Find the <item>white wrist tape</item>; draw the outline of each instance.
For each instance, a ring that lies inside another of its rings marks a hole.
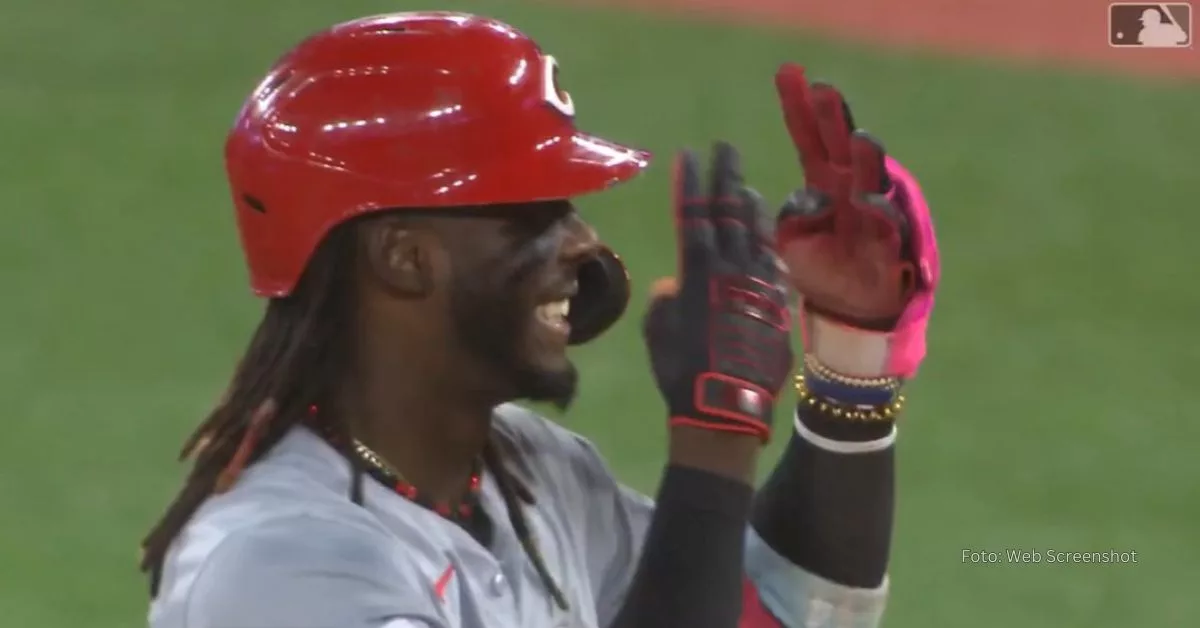
[[[884,450],[894,445],[897,437],[897,429],[894,424],[887,435],[879,439],[868,441],[841,441],[828,438],[815,433],[804,425],[797,412],[794,419],[794,426],[797,433],[808,442],[823,450],[840,454],[865,454]]]

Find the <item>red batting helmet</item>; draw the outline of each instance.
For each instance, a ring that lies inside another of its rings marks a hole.
[[[319,241],[336,224],[363,213],[398,208],[426,208],[527,202],[568,198],[596,191],[633,177],[648,164],[648,154],[576,131],[574,102],[558,83],[557,63],[528,37],[500,21],[466,14],[430,12],[379,15],[338,24],[307,39],[280,59],[245,102],[226,141],[226,167],[254,293],[272,298],[290,294]]]

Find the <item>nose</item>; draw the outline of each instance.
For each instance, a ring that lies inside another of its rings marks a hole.
[[[566,220],[566,233],[561,250],[561,258],[571,263],[578,263],[597,255],[601,248],[601,244],[596,230],[576,213],[572,213]]]

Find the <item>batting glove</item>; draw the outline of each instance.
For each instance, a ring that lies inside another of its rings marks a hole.
[[[805,186],[790,196],[778,216],[777,247],[789,270],[788,279],[801,298],[801,328],[806,352],[828,367],[848,376],[912,378],[924,357],[926,330],[940,273],[937,246],[930,212],[916,179],[886,153],[879,141],[855,127],[849,107],[838,89],[822,83],[809,84],[801,67],[786,63],[774,77],[789,133],[797,149],[805,177]]]
[[[782,276],[782,265],[774,251],[761,198],[743,183],[737,151],[726,143],[717,143],[707,187],[702,186],[698,156],[684,150],[675,160],[674,201],[678,243],[678,279],[660,280],[644,320],[644,335],[656,383],[668,404],[671,425],[756,435],[766,441],[770,435],[774,402],[794,363],[790,343],[791,318],[787,305],[788,292]]]

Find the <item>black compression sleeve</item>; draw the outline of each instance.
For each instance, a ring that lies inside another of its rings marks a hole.
[[[751,523],[764,542],[783,557],[812,573],[846,586],[873,588],[881,585],[886,573],[893,525],[894,495],[894,450],[892,446],[866,453],[837,453],[818,447],[800,435],[794,434],[777,466],[756,497]],[[891,424],[820,425],[821,418],[802,404],[799,416],[809,430],[822,436],[846,443],[879,439],[887,436],[892,428]]]
[[[749,485],[703,471],[670,465],[666,470],[657,496],[655,512],[645,539],[639,566],[613,628],[736,628],[741,614],[744,539],[753,493]]]

